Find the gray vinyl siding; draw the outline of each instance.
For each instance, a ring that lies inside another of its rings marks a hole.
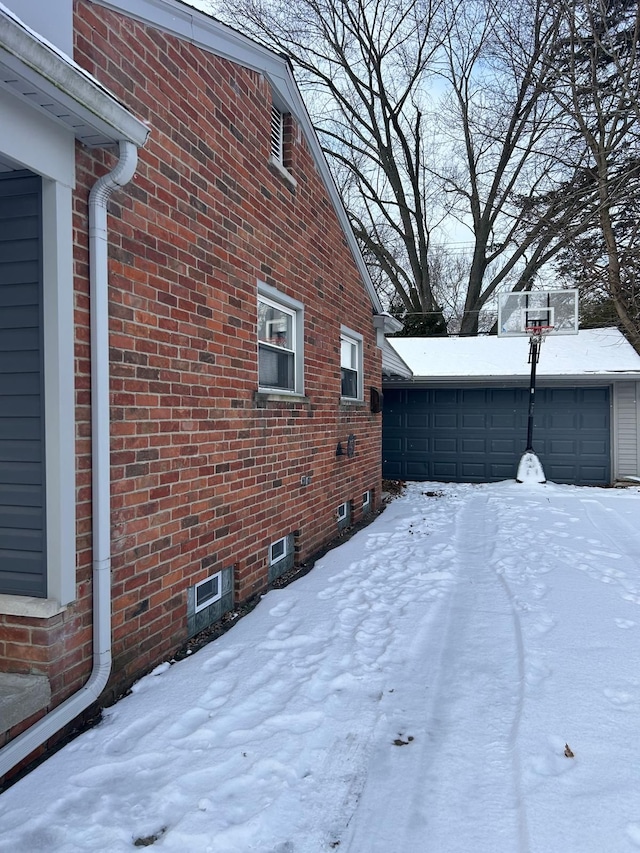
[[[640,475],[640,460],[638,456],[638,447],[640,439],[639,406],[639,397],[640,383],[633,381],[621,381],[615,383],[614,410],[615,414],[616,446],[616,478],[621,478]]]
[[[0,176],[0,593],[46,597],[45,543],[44,416],[42,329],[42,267],[41,178],[30,174],[15,172],[6,177]]]

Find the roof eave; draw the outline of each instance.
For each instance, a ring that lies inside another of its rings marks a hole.
[[[455,387],[473,385],[499,385],[503,386],[520,385],[528,385],[530,378],[530,374],[494,375],[468,375],[434,376],[414,374],[408,385],[433,385]],[[633,371],[620,371],[616,372],[553,374],[537,373],[537,383],[541,385],[548,383],[564,383],[571,382],[594,385],[603,383],[608,384],[615,381],[640,381],[640,373]],[[388,377],[394,384],[403,381]]]
[[[139,147],[145,144],[150,128],[138,119],[94,78],[25,25],[5,8],[0,5],[0,66],[4,72],[0,84],[7,90],[67,128],[85,144],[91,147],[101,147],[127,141]]]

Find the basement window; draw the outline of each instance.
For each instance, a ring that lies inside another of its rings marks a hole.
[[[270,549],[270,564],[273,565],[286,558],[288,554],[288,546],[287,537],[284,537],[271,544]]]
[[[220,599],[222,594],[221,571],[195,585],[195,611],[196,613]]]
[[[368,490],[363,493],[362,502],[362,507],[363,511],[367,511],[371,506],[371,492],[372,491]]]
[[[295,533],[291,533],[270,544],[269,548],[268,567],[268,582],[271,583],[288,571],[294,568],[295,560]]]
[[[341,531],[348,528],[351,523],[352,510],[351,501],[347,501],[339,505],[336,511],[337,528]]]

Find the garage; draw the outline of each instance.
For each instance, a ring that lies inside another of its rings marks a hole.
[[[487,338],[389,338],[396,355],[411,372],[411,377],[385,370],[383,428],[383,476],[390,479],[450,482],[489,482],[515,478],[518,463],[526,447],[529,392],[528,340]],[[535,399],[533,445],[549,481],[579,485],[602,486],[639,477],[640,419],[639,415],[640,357],[616,329],[585,330],[571,337],[546,339],[541,352]]]
[[[385,391],[383,442],[383,476],[393,479],[459,482],[490,482],[513,478],[526,445],[529,392],[527,388],[469,388],[393,389]],[[591,388],[541,388],[536,395],[534,426],[534,446],[548,479],[556,482],[589,485],[609,484],[611,477],[610,427],[610,387]]]

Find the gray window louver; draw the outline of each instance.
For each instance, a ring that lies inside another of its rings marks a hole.
[[[274,106],[272,106],[271,127],[271,153],[274,159],[283,164],[284,132],[284,118],[283,113]]]

